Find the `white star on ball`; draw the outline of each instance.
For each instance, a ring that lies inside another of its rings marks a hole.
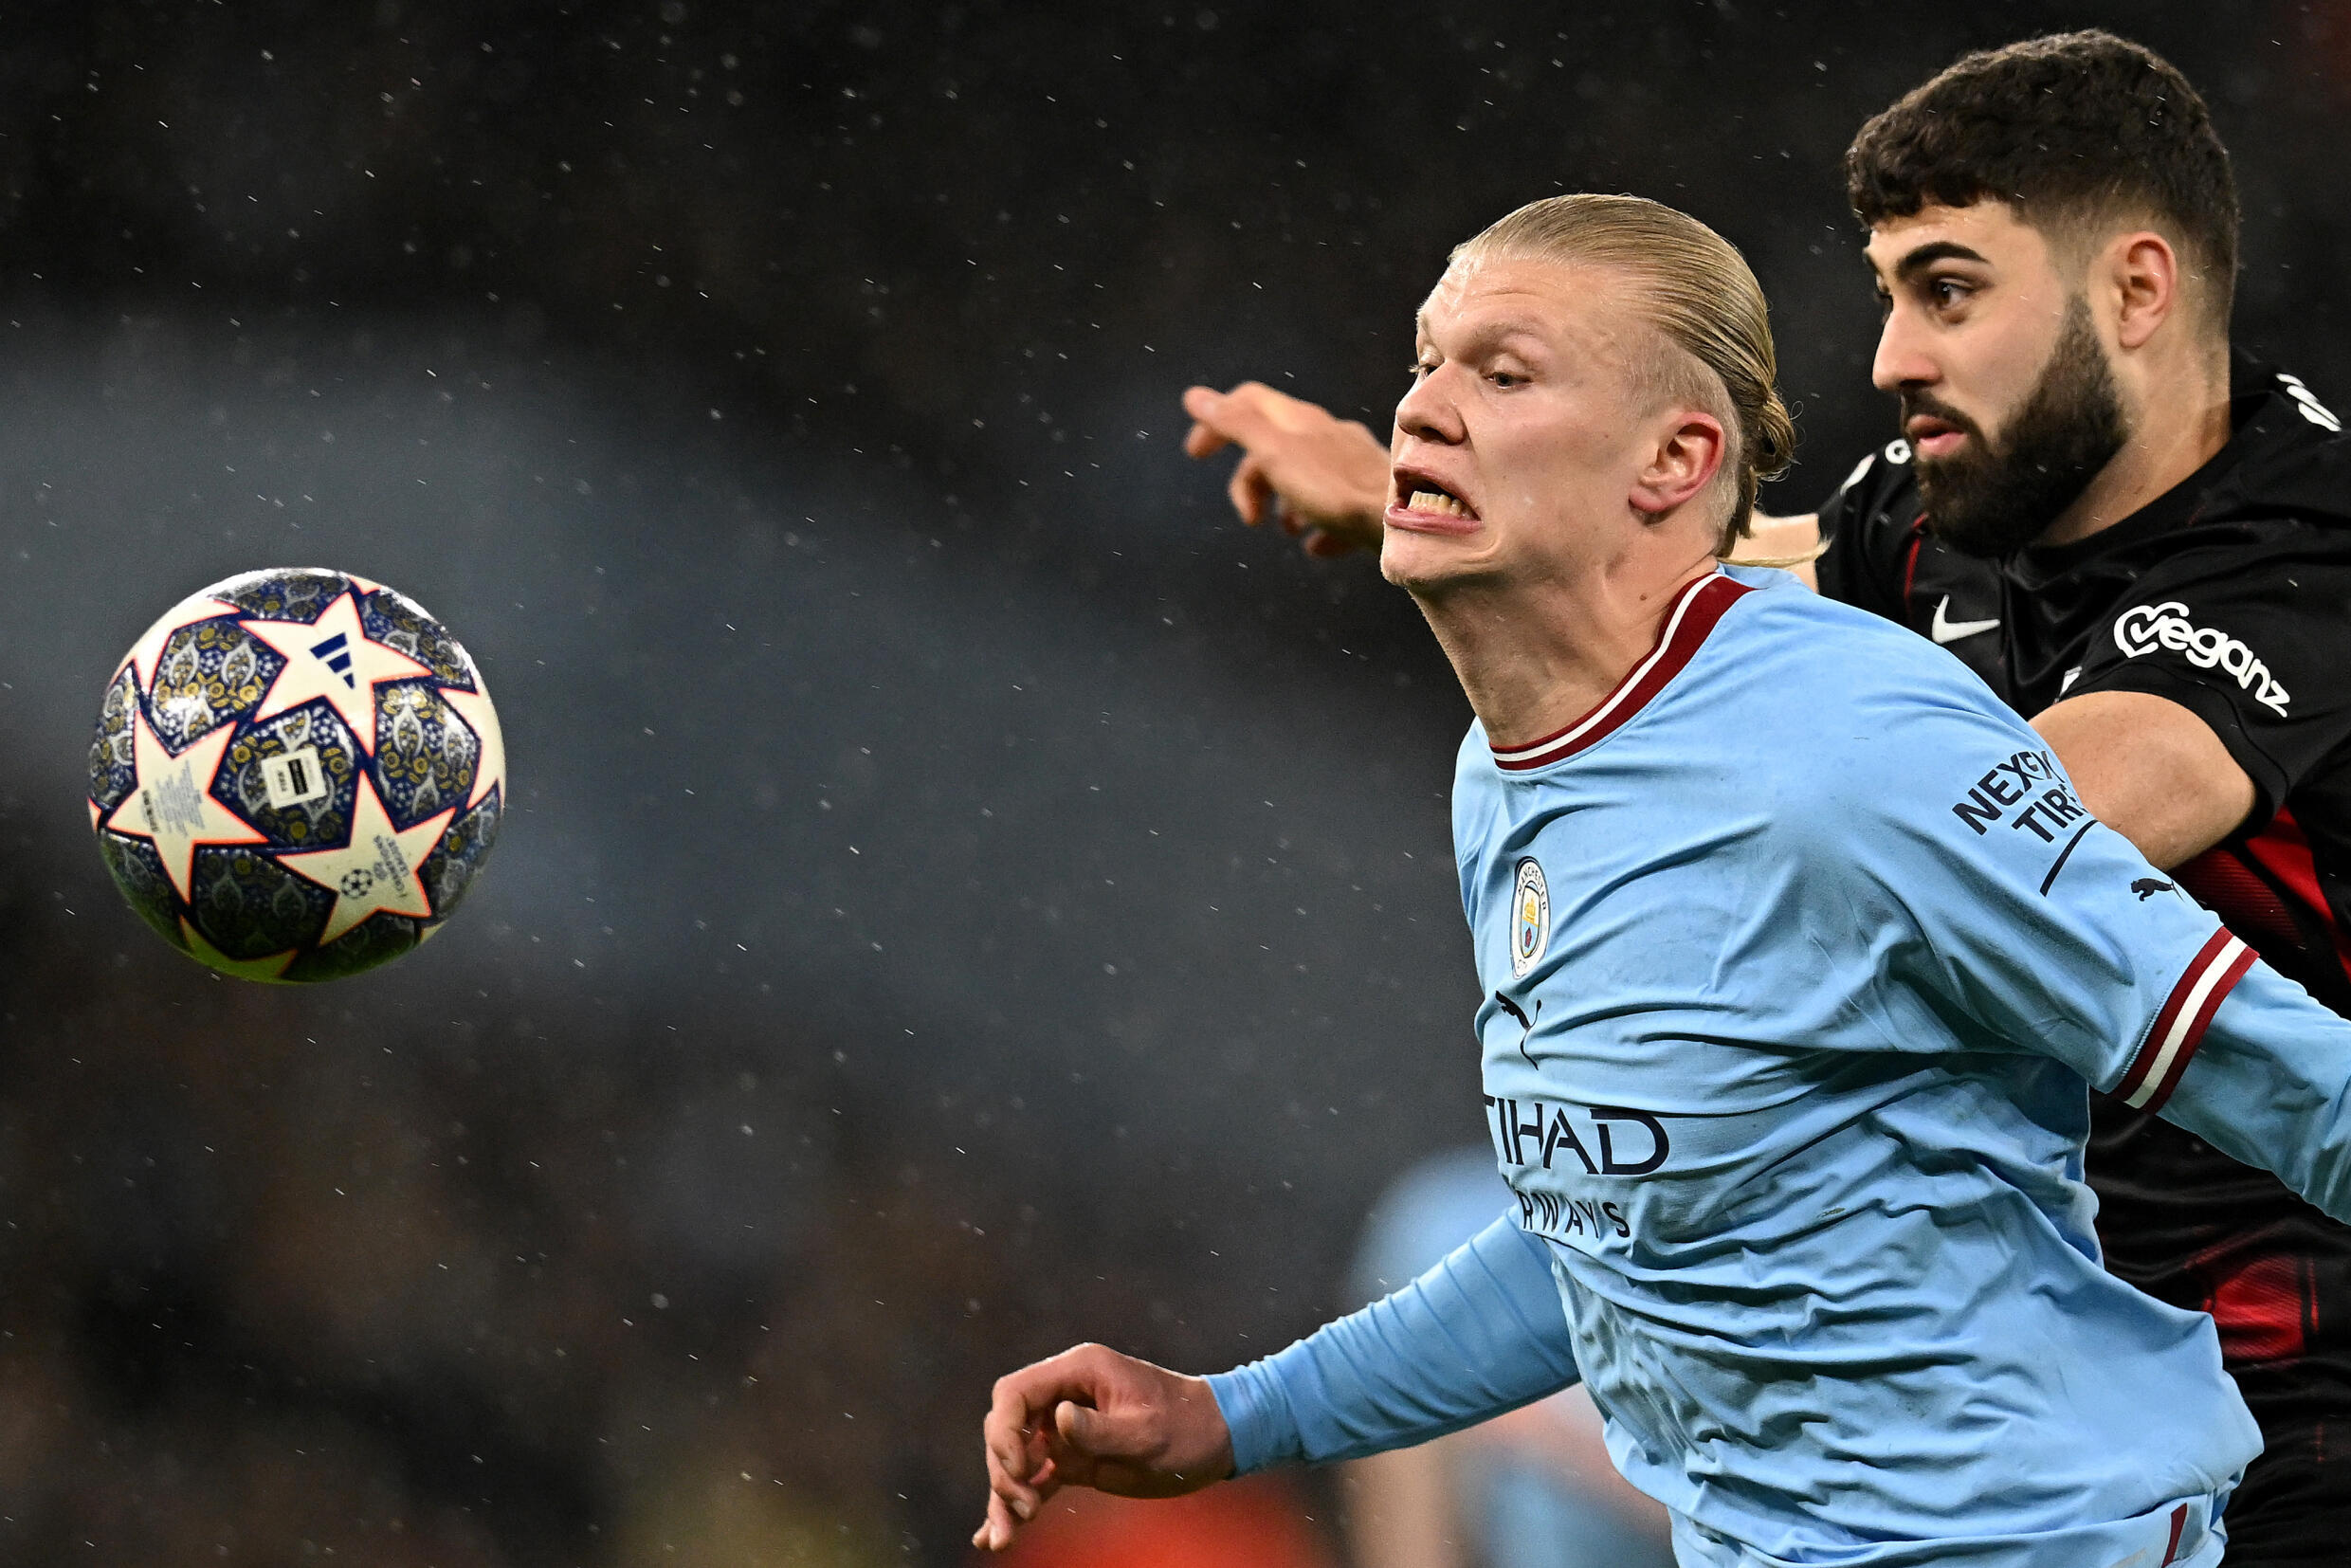
[[[143,710],[134,710],[135,788],[105,822],[109,831],[151,840],[169,878],[183,902],[191,902],[192,857],[199,845],[241,845],[264,843],[267,837],[210,793],[210,785],[233,737],[233,726],[222,724],[173,757],[146,721]]]
[[[313,623],[246,618],[243,627],[287,661],[251,720],[256,724],[319,697],[331,702],[365,751],[373,755],[377,741],[375,686],[378,682],[430,676],[429,669],[401,652],[366,636],[355,592],[339,594]]]
[[[418,873],[457,810],[450,807],[407,830],[395,830],[365,770],[357,773],[350,843],[337,848],[279,854],[280,863],[292,872],[334,891],[337,900],[318,941],[330,943],[379,911],[429,920],[435,912]]]

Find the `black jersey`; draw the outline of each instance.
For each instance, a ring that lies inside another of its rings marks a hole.
[[[2232,387],[2232,440],[2199,471],[2132,516],[2071,545],[2029,548],[1996,565],[1952,550],[1928,531],[1907,445],[1898,441],[1861,464],[1821,510],[1823,593],[1902,622],[1945,647],[2028,717],[2064,698],[2110,689],[2149,693],[2182,704],[2206,721],[2255,785],[2258,803],[2239,831],[2173,874],[2269,962],[2341,1014],[2351,1016],[2351,438],[2298,378],[2238,359]],[[2087,1177],[2102,1200],[2098,1226],[2111,1269],[2160,1298],[2214,1314],[2227,1358],[2270,1444],[2231,1509],[2233,1560],[2308,1561],[2297,1547],[2257,1548],[2272,1513],[2315,1510],[2340,1527],[2351,1513],[2351,1477],[2328,1452],[2351,1453],[2351,1229],[2328,1219],[2266,1173],[2234,1162],[2181,1130],[2101,1097],[2095,1105]]]

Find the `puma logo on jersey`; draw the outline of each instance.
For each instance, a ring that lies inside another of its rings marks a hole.
[[[1947,613],[1951,596],[1945,593],[1935,609],[1930,628],[1930,637],[1937,645],[1945,645],[1994,629],[2001,624],[1999,618],[1959,621],[1950,621]]]
[[[2140,902],[2143,902],[2157,893],[2175,889],[2175,883],[2154,878],[2141,878],[2133,881],[2130,886]]]
[[[2290,694],[2245,643],[2213,627],[2197,629],[2189,624],[2187,607],[2177,600],[2158,605],[2139,605],[2124,612],[2114,624],[2113,634],[2118,647],[2128,658],[2159,650],[2178,652],[2196,668],[2220,670],[2238,681],[2240,686],[2263,705],[2285,718]]]
[[[1535,1026],[1534,1019],[1498,990],[1494,994],[1494,1000],[1508,1012],[1522,1027],[1522,1036],[1518,1046],[1519,1052],[1530,1067],[1540,1067],[1525,1047]],[[1539,997],[1536,1001],[1536,1017],[1540,1016],[1541,1002]]]

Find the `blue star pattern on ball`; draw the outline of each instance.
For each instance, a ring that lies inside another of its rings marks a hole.
[[[478,667],[447,630],[413,602],[372,580],[320,568],[246,573],[178,603],[135,643],[108,684],[91,753],[89,811],[101,854],[126,900],[168,942],[226,975],[283,984],[322,980],[364,971],[410,950],[447,919],[487,855],[507,800],[502,734]]]

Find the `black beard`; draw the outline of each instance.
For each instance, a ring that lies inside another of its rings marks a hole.
[[[1996,445],[1982,436],[1977,426],[1925,398],[1904,398],[1904,420],[1923,412],[1948,420],[1977,437],[1954,457],[1916,462],[1930,531],[1959,551],[1977,557],[2001,558],[2032,542],[2075,501],[2125,443],[2129,433],[2111,369],[2096,335],[2085,300],[2074,298],[2046,366]]]

